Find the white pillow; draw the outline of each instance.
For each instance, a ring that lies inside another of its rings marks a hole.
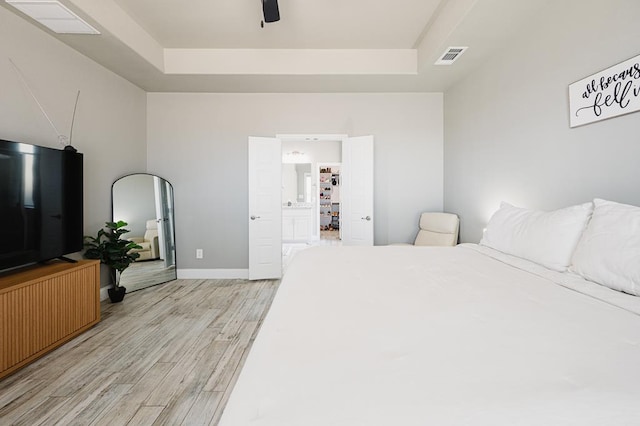
[[[591,221],[577,247],[573,257],[571,269],[585,278],[613,289],[635,295],[640,296],[640,207],[616,203],[599,199],[594,199],[595,207]]]
[[[550,212],[536,211],[515,207],[503,201],[500,208],[490,219],[480,244],[487,246],[505,253],[523,258],[557,271],[566,271],[571,261],[572,255],[590,218],[593,208],[593,203],[587,203]]]

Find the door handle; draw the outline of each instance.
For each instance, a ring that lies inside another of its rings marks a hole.
[[[370,221],[371,219],[371,217],[369,216],[365,216],[367,217],[363,217],[360,219]]]
[[[260,218],[260,216],[257,216],[253,215],[249,218],[252,220],[255,220]]]

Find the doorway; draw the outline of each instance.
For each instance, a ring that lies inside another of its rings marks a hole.
[[[323,243],[331,245],[338,243],[346,245],[373,245],[373,136],[348,137],[348,135],[279,135],[275,138],[249,137],[249,275],[249,279],[277,278],[283,273],[282,265],[287,260],[284,251],[285,230],[295,240],[303,238],[306,229],[311,229],[311,235],[302,245],[306,247]],[[339,157],[323,161],[340,164],[340,200],[338,214],[339,240],[320,240],[319,198],[319,169],[316,165],[311,168],[310,179],[303,172],[302,185],[288,196],[284,199],[283,162],[301,163],[312,150],[321,149],[325,151],[332,141]],[[306,227],[300,210],[308,208],[304,190],[312,194],[310,228]],[[295,141],[302,144],[298,149],[284,148],[286,143]],[[287,208],[288,216],[295,216],[293,220],[283,214]],[[296,161],[285,161],[286,156],[290,159],[295,157]]]
[[[342,155],[342,139],[318,135],[314,137],[282,137],[282,242],[283,270],[285,271],[293,258],[301,251],[317,245],[341,245],[339,220],[340,208],[339,173]]]

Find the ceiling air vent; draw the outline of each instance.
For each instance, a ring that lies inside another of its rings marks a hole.
[[[443,54],[435,63],[435,65],[450,65],[457,60],[468,47],[449,47]]]
[[[98,31],[58,1],[50,0],[5,0],[6,3],[14,7],[56,33],[63,34],[100,34]]]

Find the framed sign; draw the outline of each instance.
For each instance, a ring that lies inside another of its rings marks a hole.
[[[640,110],[640,55],[606,69],[569,85],[570,127],[575,127],[633,112]]]

